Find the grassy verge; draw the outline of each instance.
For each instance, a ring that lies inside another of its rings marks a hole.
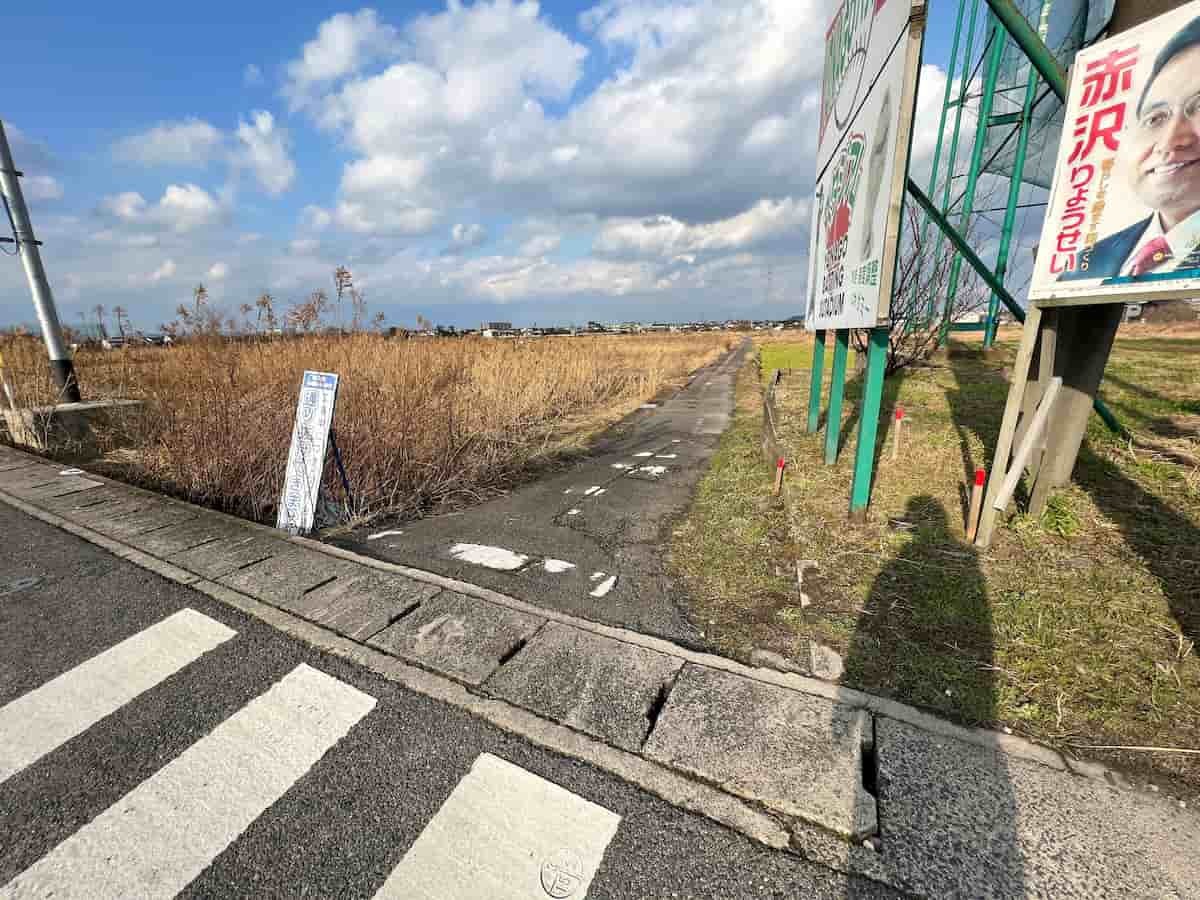
[[[468,504],[517,484],[541,468],[585,447],[591,436],[721,354],[733,341],[725,334],[560,338],[526,341],[387,339],[374,334],[258,341],[193,340],[170,349],[152,348],[80,352],[75,363],[85,395],[143,399],[146,411],[115,433],[100,435],[109,452],[101,464],[108,474],[256,520],[273,521],[291,434],[300,377],[305,368],[341,374],[335,426],[355,501],[342,503],[342,518],[362,522],[379,516],[414,517],[432,509]],[[0,348],[21,406],[53,401],[42,346],[30,339],[0,339]],[[325,481],[338,498],[341,488],[330,464]]]
[[[713,638],[724,651],[744,656],[752,646],[773,649],[804,665],[810,641],[836,649],[845,661],[844,683],[921,706],[966,723],[1006,728],[1069,749],[1200,784],[1200,759],[1183,754],[1087,751],[1085,745],[1114,744],[1194,749],[1200,746],[1200,487],[1197,385],[1200,381],[1200,339],[1163,336],[1119,339],[1105,380],[1104,398],[1136,435],[1132,443],[1116,440],[1094,419],[1071,485],[1057,494],[1039,522],[1017,513],[1008,518],[989,552],[980,555],[964,538],[965,488],[974,466],[990,464],[1015,349],[1015,335],[986,357],[969,344],[954,345],[931,365],[888,380],[881,419],[882,442],[896,404],[904,406],[908,422],[903,452],[896,463],[882,452],[868,522],[853,527],[846,518],[857,417],[858,381],[849,382],[842,452],[836,466],[823,466],[824,435],[802,434],[812,346],[808,341],[763,346],[764,369],[791,368],[779,394],[793,496],[791,535],[770,548],[743,537],[754,529],[730,529],[722,555],[731,560],[753,556],[774,567],[773,555],[817,560],[820,571],[805,575],[806,608],[771,597],[760,566],[741,585],[729,569],[717,581],[698,566],[679,565],[697,599],[696,616],[722,625]],[[766,503],[770,482],[757,450],[759,420],[747,410],[728,433],[718,459],[744,467],[738,478],[716,465],[701,488],[692,519],[717,524],[723,513]],[[687,522],[677,542],[692,534]],[[740,488],[752,497],[733,499]]]

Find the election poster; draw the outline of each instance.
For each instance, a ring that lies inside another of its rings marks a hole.
[[[1196,297],[1200,290],[1200,0],[1196,0],[1079,52],[1074,62],[1056,174],[1038,247],[1029,297],[1040,306]]]
[[[817,174],[810,245],[807,327],[811,330],[873,327],[887,322],[899,227],[924,19],[924,0],[845,0],[834,15],[827,31],[818,142]]]

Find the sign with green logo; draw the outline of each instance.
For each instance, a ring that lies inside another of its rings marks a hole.
[[[809,282],[807,324],[810,329],[870,328],[886,322],[900,220],[899,213],[907,167],[908,140],[916,91],[916,71],[919,64],[924,8],[924,0],[844,0],[827,29],[813,226],[810,238]]]

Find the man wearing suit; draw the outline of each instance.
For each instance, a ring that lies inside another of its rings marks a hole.
[[[1155,211],[1147,218],[1098,241],[1090,251],[1080,256],[1088,265],[1060,275],[1060,280],[1135,278],[1148,275],[1184,274],[1183,269],[1200,269],[1200,17],[1181,29],[1163,48],[1156,59],[1136,108],[1136,120],[1121,141],[1124,173],[1141,203]]]

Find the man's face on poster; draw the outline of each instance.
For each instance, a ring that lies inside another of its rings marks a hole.
[[[1165,228],[1169,229],[1200,208],[1200,46],[1193,46],[1175,55],[1161,70],[1150,86],[1135,122],[1123,142],[1131,185],[1142,203],[1160,213]]]

